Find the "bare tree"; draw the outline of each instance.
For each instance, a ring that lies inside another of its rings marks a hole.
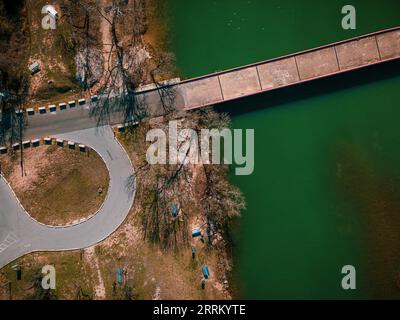
[[[129,125],[143,119],[146,115],[143,101],[139,101],[136,91],[138,86],[137,81],[130,71],[134,59],[128,59],[130,55],[127,55],[126,50],[121,43],[117,29],[125,13],[126,3],[123,1],[114,0],[111,7],[108,8],[108,12],[103,12],[102,8],[97,8],[98,12],[109,24],[112,40],[111,48],[109,53],[108,60],[105,64],[108,68],[105,84],[102,90],[102,97],[94,108],[91,109],[91,116],[96,117],[98,125],[103,125],[109,123],[111,116],[116,113],[121,113],[124,122]],[[133,44],[135,41],[135,33],[131,32],[131,37]]]
[[[29,299],[38,300],[57,300],[57,296],[54,290],[48,289],[43,289],[42,284],[43,275],[41,274],[41,270],[36,270],[32,276],[31,277],[32,286],[28,289],[33,289],[34,291],[32,295]]]
[[[207,228],[208,244],[212,245],[213,235],[218,233],[223,234],[226,229],[227,223],[234,217],[240,216],[241,211],[245,208],[245,200],[243,195],[240,190],[229,182],[228,177],[228,171],[229,167],[227,165],[203,164],[203,169],[205,180],[203,193],[200,197],[200,201],[205,221]],[[198,136],[203,128],[220,130],[231,127],[229,114],[215,112],[211,107],[190,112],[188,119],[188,126],[197,130]],[[212,141],[209,141],[210,145]]]
[[[22,104],[26,97],[26,89],[25,85],[26,81],[22,75],[17,81],[10,83],[6,74],[0,70],[0,144],[7,144],[11,146],[14,143],[18,141],[22,142],[25,124],[25,119],[22,112]]]
[[[66,44],[71,42],[76,56],[77,77],[83,90],[90,90],[98,80],[99,74],[101,74],[101,61],[99,61],[101,56],[99,47],[102,45],[98,37],[98,32],[97,30],[98,24],[101,18],[98,13],[97,8],[97,3],[93,0],[85,0],[81,1],[75,0],[63,0],[61,6],[63,14],[60,18],[60,21],[65,20],[71,27],[72,25],[73,34],[72,38],[62,40]],[[65,36],[62,32],[60,36],[65,37]]]
[[[161,52],[163,53],[158,53],[153,62],[153,67],[150,72],[150,76],[152,81],[155,85],[160,98],[161,103],[163,110],[165,114],[172,112],[174,110],[175,104],[176,92],[174,84],[165,83],[161,82],[159,75],[174,68],[173,66],[174,60],[173,55],[169,53]]]
[[[122,122],[133,128],[132,124],[152,115],[145,95],[138,89],[146,77],[143,73],[148,72],[147,76],[155,86],[154,94],[158,95],[164,120],[182,118],[181,127],[194,128],[199,132],[204,128],[220,128],[229,126],[229,117],[209,109],[187,112],[175,110],[176,93],[173,85],[163,81],[164,76],[173,68],[174,59],[170,53],[157,52],[145,68],[139,56],[143,45],[142,35],[148,27],[145,17],[145,2],[141,0],[126,1],[113,0],[109,7],[91,6],[89,11],[94,10],[107,23],[111,37],[110,51],[104,65],[107,69],[106,76],[99,100],[91,110],[91,116],[95,117],[99,126],[108,124],[115,115],[119,115]],[[126,137],[127,142],[136,146],[139,144],[142,155],[136,163],[136,174],[132,181],[136,178],[140,181],[137,192],[143,206],[140,216],[145,238],[160,244],[164,248],[176,248],[189,243],[189,218],[193,210],[199,210],[205,221],[210,245],[212,242],[212,234],[222,233],[228,221],[233,217],[239,215],[244,206],[244,199],[239,190],[231,185],[227,179],[228,170],[226,166],[204,164],[201,168],[205,178],[205,186],[202,194],[196,194],[193,185],[193,167],[184,164],[148,165],[144,157],[146,146],[143,142],[148,125],[142,124],[139,129],[130,131]],[[172,203],[179,205],[180,213],[177,217],[171,214]]]
[[[108,24],[111,41],[110,48],[103,64],[105,69],[102,85],[99,90],[100,97],[91,110],[90,115],[96,118],[98,126],[109,124],[112,119],[118,119],[126,125],[130,126],[148,117],[151,113],[146,95],[138,90],[146,79],[152,80],[159,97],[163,113],[173,110],[175,95],[174,87],[162,82],[160,75],[162,71],[171,67],[173,60],[171,54],[160,54],[151,59],[150,66],[146,65],[148,57],[142,37],[148,27],[146,12],[146,2],[142,0],[125,1],[121,0],[113,0],[108,7],[100,7],[100,3],[95,3],[90,0],[83,1],[65,0],[64,4],[67,18],[85,44],[86,61],[84,65],[84,75],[81,80],[84,89],[88,90],[92,84],[87,82],[93,72],[93,67],[90,62],[90,51],[93,45],[90,34],[90,15],[96,15]],[[74,23],[72,4],[80,7],[85,18],[82,23]]]
[[[27,90],[27,84],[26,77],[23,71],[26,67],[23,65],[25,62],[25,55],[27,47],[26,35],[24,33],[26,29],[26,15],[23,9],[25,4],[24,1],[19,1],[7,2],[1,1],[0,4],[0,91],[0,144],[7,144],[11,145],[20,139],[21,132],[20,126],[24,124],[20,122],[24,119],[18,117],[16,113],[20,108],[26,96]]]
[[[139,214],[144,233],[144,238],[159,244],[165,249],[170,248],[176,249],[189,244],[189,221],[192,216],[200,217],[206,227],[210,247],[213,242],[213,235],[218,233],[223,234],[229,221],[234,217],[240,215],[240,211],[245,207],[244,198],[239,189],[231,185],[227,179],[228,167],[223,165],[209,164],[199,164],[195,165],[185,164],[185,158],[189,157],[189,149],[183,156],[183,161],[178,164],[164,164],[148,165],[145,156],[147,146],[144,138],[148,128],[144,123],[135,131],[126,135],[127,143],[134,145],[135,150],[138,155],[134,160],[136,165],[136,177],[138,182],[137,197],[142,205]],[[176,112],[168,115],[164,122],[158,124],[157,127],[165,130],[169,119],[179,119],[179,127],[195,129],[200,137],[201,129],[208,128],[222,129],[229,126],[229,116],[215,112],[211,109],[205,109],[191,112]],[[180,210],[179,215],[174,217],[171,213],[171,204],[179,205]],[[197,176],[201,175],[205,178],[198,181],[193,177],[196,170]],[[178,145],[179,150],[182,145]]]

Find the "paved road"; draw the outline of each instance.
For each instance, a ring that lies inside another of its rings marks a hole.
[[[0,268],[23,255],[35,251],[57,251],[83,248],[91,246],[106,238],[120,226],[128,214],[133,203],[135,192],[134,172],[130,160],[122,147],[116,142],[111,128],[107,126],[98,129],[93,128],[57,135],[55,137],[82,143],[95,149],[103,158],[108,168],[110,175],[110,185],[106,199],[102,207],[97,214],[83,223],[67,227],[48,227],[33,220],[20,205],[11,189],[1,176],[0,181]]]
[[[33,116],[27,116],[26,125],[27,125],[24,132],[24,139],[28,139],[41,138],[51,134],[59,134],[91,128],[95,128],[97,124],[96,118],[89,115],[90,109],[94,106],[90,103],[80,106],[77,107],[61,111],[59,109],[53,113],[39,114],[37,113]],[[113,125],[122,122],[124,118],[118,113],[114,113],[109,120],[109,124]]]
[[[57,134],[96,127],[97,125],[97,121],[96,117],[90,117],[90,110],[95,107],[95,104],[90,102],[84,105],[79,105],[73,108],[66,107],[67,109],[61,111],[58,107],[56,112],[50,113],[47,109],[47,113],[43,114],[36,113],[34,116],[27,116],[27,125],[24,134],[24,139],[42,138],[49,134]],[[146,106],[148,113],[151,117],[159,116],[165,113],[161,103],[160,97],[158,92],[153,90],[138,96],[138,102]],[[113,125],[121,123],[125,120],[124,119],[122,112],[112,112],[107,120],[105,119],[106,123]],[[176,108],[182,108],[182,100],[181,95],[177,94],[174,102]],[[112,96],[111,103],[117,103],[118,96]],[[99,100],[102,101],[105,97],[99,94]]]

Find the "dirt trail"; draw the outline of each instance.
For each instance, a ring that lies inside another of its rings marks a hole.
[[[99,265],[99,262],[95,252],[95,247],[93,246],[84,250],[85,256],[85,258],[88,262],[90,266],[94,270],[93,274],[97,273],[97,277],[98,283],[94,288],[94,298],[97,299],[105,299],[106,295],[106,292],[104,282],[101,273]]]
[[[110,63],[112,63],[112,57],[110,57],[110,53],[112,46],[112,37],[110,27],[111,29],[110,23],[103,17],[101,17],[100,31],[103,45],[102,51],[103,63],[103,72],[102,76],[98,82],[91,90],[94,92],[96,92],[106,84],[108,73],[109,68],[110,70]],[[99,5],[101,12],[104,16],[108,18],[106,11],[105,13],[105,8],[110,5],[109,0],[100,0]]]

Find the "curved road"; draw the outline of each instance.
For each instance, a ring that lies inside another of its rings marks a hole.
[[[20,205],[15,195],[4,179],[0,176],[0,268],[11,262],[22,255],[35,251],[56,251],[78,249],[91,246],[103,240],[116,230],[122,223],[128,214],[133,203],[135,192],[134,170],[126,152],[116,140],[110,126],[98,128],[92,128],[58,135],[54,137],[81,143],[91,147],[97,151],[106,163],[110,176],[110,184],[106,199],[98,213],[86,221],[76,225],[65,227],[52,227],[43,225],[33,220]]]

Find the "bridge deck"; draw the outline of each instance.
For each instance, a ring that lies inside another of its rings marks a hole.
[[[400,26],[324,46],[272,59],[249,65],[171,84],[168,86],[175,89],[175,98],[174,103],[176,108],[190,110],[216,104],[223,102],[312,80],[400,58]],[[67,132],[96,126],[96,120],[89,117],[89,109],[94,105],[90,104],[62,111],[36,115],[28,117],[27,135],[31,137],[41,137],[46,134]],[[141,90],[138,99],[145,99],[150,117],[160,116],[165,113],[161,102],[160,93],[153,88]],[[123,122],[122,113],[115,113],[110,120],[112,124]]]
[[[177,100],[178,106],[187,110],[206,106],[291,85],[356,69],[386,61],[400,58],[400,27],[393,28],[369,34],[320,47],[269,60],[200,77],[183,81],[177,85]]]

